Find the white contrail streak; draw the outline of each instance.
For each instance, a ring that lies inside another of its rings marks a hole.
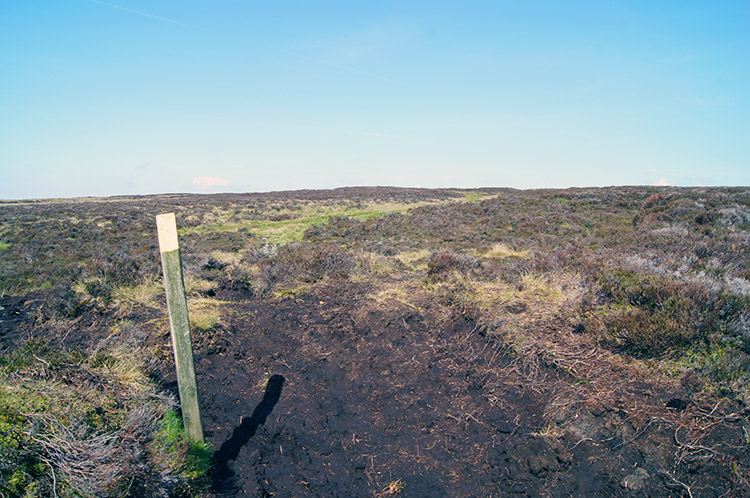
[[[185,23],[172,19],[158,16],[144,12],[109,3],[98,0],[87,0],[88,2],[105,6],[138,15],[174,24],[196,29],[201,29],[197,27],[186,23]]]

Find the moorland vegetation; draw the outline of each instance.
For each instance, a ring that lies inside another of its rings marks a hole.
[[[526,491],[565,497],[574,489],[604,496],[747,496],[750,492],[750,243],[750,188],[611,187],[557,190],[372,188],[254,194],[169,195],[0,202],[0,496],[207,496],[238,491],[221,487],[213,453],[228,434],[209,412],[209,444],[188,441],[181,431],[154,219],[157,213],[176,212],[199,374],[231,356],[233,368],[248,372],[257,395],[272,372],[250,366],[253,349],[237,333],[244,321],[273,308],[278,327],[284,328],[283,313],[325,313],[326,303],[337,303],[329,330],[341,316],[351,317],[353,332],[377,310],[388,316],[383,331],[396,330],[416,349],[436,350],[435,364],[450,356],[454,368],[470,364],[466,381],[478,404],[440,419],[457,433],[475,423],[479,440],[498,433],[527,449],[515,451]],[[465,489],[478,489],[478,496],[503,496],[514,479],[493,474],[505,464],[479,443],[476,466],[488,476],[479,484],[459,470],[441,472],[436,496],[464,496]],[[423,496],[418,477],[435,470],[422,455],[405,475],[365,470],[360,492],[372,496]],[[505,393],[511,384],[529,395],[529,420],[490,418],[492,411],[514,409]],[[585,488],[571,468],[596,454],[609,487]],[[336,340],[350,348],[363,338],[338,339],[332,329],[330,338],[299,354],[299,365],[334,352]],[[288,490],[281,481],[272,483],[266,472],[253,486],[257,495]],[[301,477],[291,484],[300,496],[326,493]],[[446,367],[429,382],[447,386],[455,381],[454,371]],[[353,377],[366,364],[348,365],[341,359],[337,368]],[[264,454],[245,466],[273,466],[276,459]],[[302,326],[288,340],[314,339]],[[447,407],[464,398],[447,391]],[[621,469],[622,460],[646,470]],[[381,371],[383,384],[399,380]],[[341,473],[352,476],[345,455]],[[447,330],[440,343],[431,330]]]

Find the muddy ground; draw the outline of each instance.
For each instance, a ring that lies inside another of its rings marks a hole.
[[[528,377],[512,367],[514,361],[474,323],[462,316],[422,314],[397,302],[379,303],[365,300],[366,287],[349,284],[323,286],[309,293],[274,301],[225,294],[221,297],[233,299],[231,323],[222,331],[194,335],[198,375],[207,437],[218,450],[213,490],[220,496],[392,496],[415,497],[591,496],[690,496],[730,496],[742,496],[742,491],[713,471],[718,454],[716,445],[734,446],[734,458],[748,459],[739,417],[720,418],[696,449],[680,448],[675,439],[675,418],[688,408],[680,392],[662,392],[644,383],[637,383],[641,400],[656,409],[647,421],[633,416],[639,406],[627,406],[590,403],[564,412],[562,429],[550,430],[549,407],[553,394],[528,383]],[[547,386],[551,378],[567,382],[566,374],[541,363]],[[689,484],[673,477],[686,471],[693,479]],[[682,460],[676,465],[674,455],[682,450]]]

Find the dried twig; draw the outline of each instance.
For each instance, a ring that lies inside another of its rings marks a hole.
[[[717,453],[714,449],[697,444],[698,438],[693,439],[690,443],[679,441],[678,434],[680,427],[675,428],[674,439],[678,448],[677,455],[677,463],[681,463],[685,459],[689,458],[693,459],[698,457],[701,452],[708,452],[709,454],[707,458],[711,458]]]
[[[688,494],[689,498],[693,498],[691,487],[684,483],[676,479],[673,475],[668,472],[662,472],[662,474],[669,478],[672,481],[666,483],[667,487],[673,488],[677,488],[685,490]]]

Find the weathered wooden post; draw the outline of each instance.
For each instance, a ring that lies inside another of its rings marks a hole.
[[[158,237],[163,269],[169,316],[171,335],[176,367],[178,386],[184,426],[188,437],[202,443],[204,439],[199,402],[187,305],[175,217],[174,213],[156,215]]]

